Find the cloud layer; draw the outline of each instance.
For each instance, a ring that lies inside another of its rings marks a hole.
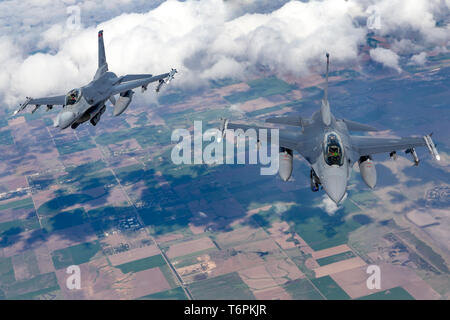
[[[10,108],[28,95],[36,97],[52,94],[60,94],[90,81],[96,69],[97,50],[96,31],[104,29],[107,60],[111,70],[119,75],[129,73],[160,73],[175,67],[181,72],[173,85],[184,87],[200,86],[212,79],[229,77],[243,79],[264,70],[283,75],[304,75],[314,67],[322,66],[324,52],[330,51],[334,65],[353,65],[358,63],[359,48],[366,43],[366,34],[370,31],[382,36],[393,35],[391,49],[378,48],[370,52],[370,57],[385,66],[401,71],[401,57],[416,54],[412,61],[420,65],[426,62],[425,49],[447,45],[450,35],[449,28],[444,23],[449,16],[442,13],[448,10],[448,3],[440,1],[416,0],[413,7],[407,0],[340,1],[332,0],[303,2],[267,1],[245,1],[238,5],[234,1],[224,2],[219,0],[178,2],[170,1],[162,3],[149,1],[105,1],[101,3],[89,1],[8,1],[0,3],[0,13],[4,9],[0,27],[0,63],[3,69],[0,75],[0,100]],[[77,4],[81,10],[81,26],[77,31],[67,27],[67,6]],[[368,30],[364,23],[369,16],[375,13],[380,14],[380,29]]]

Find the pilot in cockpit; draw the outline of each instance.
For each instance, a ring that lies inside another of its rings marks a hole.
[[[66,105],[72,105],[76,103],[79,99],[80,93],[78,89],[73,89],[67,94],[66,99]]]
[[[330,165],[338,165],[338,166],[342,165],[342,149],[336,135],[332,134],[331,134],[327,136],[326,152],[325,159],[327,164]]]

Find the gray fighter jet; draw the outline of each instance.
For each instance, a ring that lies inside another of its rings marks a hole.
[[[332,200],[337,204],[343,199],[346,192],[348,182],[354,162],[358,162],[362,179],[370,188],[374,188],[376,183],[376,170],[372,158],[372,154],[383,153],[390,153],[391,158],[397,159],[396,150],[403,150],[411,155],[416,166],[419,162],[415,147],[426,146],[436,161],[441,159],[431,138],[431,134],[421,137],[385,138],[369,136],[362,136],[350,135],[351,131],[362,132],[378,131],[377,129],[367,125],[344,119],[336,119],[331,112],[328,100],[328,82],[329,54],[327,53],[326,83],[321,108],[312,115],[311,119],[307,119],[297,116],[292,116],[268,118],[265,122],[290,126],[279,128],[279,176],[286,182],[292,175],[293,149],[302,155],[311,166],[310,177],[312,191],[317,192],[321,186]],[[224,120],[221,126],[223,136],[226,129],[239,129],[246,130],[252,128],[258,133],[260,128],[271,129],[263,127],[234,123]]]
[[[36,105],[32,112],[33,113],[42,105],[46,105],[48,111],[52,109],[54,105],[61,105],[62,109],[54,120],[54,126],[63,129],[70,127],[75,130],[80,124],[89,120],[91,124],[95,126],[99,121],[106,108],[105,104],[108,99],[114,106],[113,116],[117,116],[124,112],[131,102],[134,93],[133,88],[142,87],[142,92],[146,90],[148,85],[153,82],[158,82],[156,92],[160,91],[162,85],[167,84],[171,81],[177,71],[173,68],[170,72],[154,76],[150,74],[131,74],[118,77],[113,72],[109,72],[106,60],[104,43],[103,38],[103,31],[98,31],[98,68],[92,81],[88,84],[82,87],[71,90],[65,95],[55,96],[35,99],[27,97],[27,99],[14,113],[14,115],[23,110],[28,105]],[[114,96],[119,94],[117,101]]]

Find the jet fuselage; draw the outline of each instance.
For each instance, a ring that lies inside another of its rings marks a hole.
[[[320,111],[313,113],[311,120],[307,120],[302,129],[303,130],[299,144],[299,149],[303,151],[302,153],[311,166],[325,191],[332,200],[337,203],[341,201],[346,192],[348,182],[354,162],[358,160],[358,156],[351,148],[349,132],[346,125],[343,121],[337,121],[331,113],[330,118],[330,122],[328,126],[323,123]],[[327,148],[327,139],[330,135],[336,137],[337,144],[340,148],[339,152],[340,160],[334,163],[327,160],[329,150]]]
[[[102,74],[98,78],[94,78],[89,84],[78,89],[80,96],[75,103],[64,106],[55,119],[54,126],[59,128],[64,129],[72,125],[78,125],[84,122],[92,119],[104,110],[105,103],[111,95],[111,89],[113,86],[119,79],[113,72],[107,72]]]

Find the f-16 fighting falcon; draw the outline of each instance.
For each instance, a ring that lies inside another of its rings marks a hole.
[[[146,90],[148,85],[153,82],[158,82],[155,92],[159,92],[163,84],[168,84],[173,78],[177,71],[173,68],[170,72],[154,76],[150,74],[131,74],[119,77],[112,72],[108,72],[108,65],[106,61],[105,50],[103,38],[103,31],[98,31],[98,68],[92,81],[88,84],[82,87],[71,90],[65,95],[56,96],[34,99],[28,97],[26,101],[14,112],[14,115],[23,110],[28,105],[36,105],[32,112],[33,113],[42,105],[46,105],[47,111],[52,109],[54,105],[61,105],[62,109],[54,120],[54,126],[63,129],[70,127],[75,130],[80,124],[89,120],[91,124],[95,126],[99,121],[106,108],[105,104],[108,98],[114,107],[113,115],[117,116],[124,112],[131,102],[134,93],[133,88],[142,87],[142,92]],[[114,96],[119,94],[117,101]]]
[[[430,135],[421,137],[383,138],[378,137],[350,135],[350,132],[364,132],[377,131],[377,129],[367,125],[344,119],[336,119],[331,112],[328,100],[328,82],[329,54],[327,53],[326,79],[324,93],[320,109],[313,114],[310,120],[297,116],[274,117],[266,119],[266,122],[271,123],[290,126],[285,128],[279,128],[279,176],[286,182],[292,174],[293,149],[302,155],[311,166],[310,175],[311,189],[315,192],[319,191],[319,185],[323,188],[330,198],[337,204],[343,199],[345,194],[353,165],[357,160],[362,178],[369,188],[374,188],[376,183],[376,170],[372,158],[372,154],[383,153],[390,153],[391,158],[397,159],[396,150],[403,150],[411,155],[416,166],[420,162],[415,149],[417,147],[426,146],[434,158],[439,161],[440,157]],[[259,129],[268,129],[266,135],[270,136],[270,128],[232,123],[225,119],[221,126],[222,136],[226,129],[239,129],[246,130],[251,128],[256,129],[259,138]]]

